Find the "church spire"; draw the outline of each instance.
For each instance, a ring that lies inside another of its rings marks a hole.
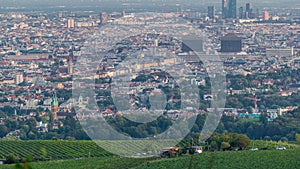
[[[57,120],[57,114],[59,105],[57,97],[56,92],[55,92],[52,99],[52,111],[54,115],[54,119]]]

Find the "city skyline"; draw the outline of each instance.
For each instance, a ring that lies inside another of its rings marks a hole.
[[[13,0],[15,1],[1,0],[1,8],[10,7],[19,7],[34,8],[38,7],[42,8],[53,7],[66,7],[83,6],[81,7],[93,5],[111,7],[110,5],[115,5],[125,7],[126,5],[133,6],[145,7],[153,5],[174,5],[178,4],[185,5],[189,5],[193,4],[201,6],[214,5],[218,7],[222,6],[222,0],[213,0],[209,1],[203,0],[191,0],[187,1],[181,0],[167,0],[165,1],[161,0],[149,1],[151,0],[146,0],[142,2],[138,0],[129,0],[125,1],[113,0],[110,1],[106,0],[91,0],[87,1],[77,0],[65,0],[67,1],[59,0],[48,1],[42,0]],[[252,3],[256,7],[279,7],[276,5],[291,7],[295,8],[300,7],[300,5],[297,6],[297,0],[286,0],[288,1],[283,0],[271,1],[267,0],[265,1],[251,0],[245,1],[247,0],[237,0],[237,6],[243,6],[247,3]]]
[[[89,0],[12,0],[0,0],[0,114],[0,168],[17,168],[21,165],[25,168],[71,168],[105,168],[109,169],[126,168],[192,168],[229,168],[297,168],[300,155],[300,9],[298,0],[283,1],[233,0]],[[175,158],[169,160],[163,158]]]

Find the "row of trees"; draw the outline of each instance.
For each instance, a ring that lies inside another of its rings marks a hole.
[[[208,142],[212,150],[224,150],[222,151],[233,149],[231,148],[245,149],[250,143],[250,138],[243,134],[230,133],[220,134],[215,133],[217,134],[213,134],[208,140]]]
[[[41,117],[34,117],[26,121],[15,121],[9,118],[8,117],[5,121],[5,125],[1,125],[0,128],[0,136],[1,138],[5,137],[8,133],[12,131],[18,130],[20,131],[19,136],[21,140],[34,140],[38,139],[45,140],[57,139],[78,140],[88,140],[90,139],[84,131],[81,126],[80,123],[71,116],[67,116],[66,119],[62,120],[63,125],[58,127],[59,128],[53,128],[53,122],[50,121],[49,125],[48,126],[48,132],[40,132],[36,126],[37,122],[37,121],[41,121]]]
[[[251,141],[249,137],[247,135],[235,133],[222,133],[224,134],[216,133],[212,134],[205,142],[200,142],[201,140],[199,139],[201,135],[200,133],[191,133],[182,141],[177,145],[179,146],[188,148],[196,145],[198,146],[202,146],[205,151],[220,151],[233,150],[240,149],[238,150],[243,150],[247,147],[248,147]]]
[[[262,115],[259,120],[247,120],[230,116],[223,116],[215,132],[220,133],[236,133],[245,134],[252,139],[260,139],[278,141],[292,141],[296,140],[296,134],[300,132],[299,120],[300,118],[300,110],[298,109],[279,118],[272,122],[268,122],[266,115]],[[34,117],[24,122],[24,121],[17,122],[8,118],[5,121],[5,125],[0,125],[0,137],[3,138],[11,131],[20,130],[20,138],[24,140],[33,139],[46,139],[48,140],[53,138],[75,140],[73,139],[82,140],[90,139],[84,131],[80,123],[71,116],[67,116],[67,118],[61,122],[65,125],[59,126],[57,130],[53,128],[53,122],[49,122],[48,133],[39,132],[36,126],[36,121],[41,121],[41,117]],[[170,120],[162,116],[155,121],[148,123],[137,123],[129,120],[123,117],[119,117],[107,119],[107,122],[117,131],[135,138],[140,138],[151,137],[160,134],[169,128],[174,123]],[[191,128],[191,133],[200,133],[207,117],[206,113],[197,117],[196,121]]]
[[[254,139],[260,139],[278,141],[294,141],[295,139],[296,133],[300,133],[300,127],[299,125],[300,119],[298,115],[300,114],[300,110],[296,110],[287,114],[278,118],[272,122],[267,121],[267,115],[263,114],[258,120],[253,119],[249,119],[239,118],[232,116],[222,116],[219,124],[215,131],[215,132],[220,133],[235,133],[246,134],[249,138]],[[199,115],[195,123],[192,128],[191,133],[197,133],[201,132],[206,119],[208,115],[202,114],[204,115]]]

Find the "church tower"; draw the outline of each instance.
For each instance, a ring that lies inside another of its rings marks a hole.
[[[69,58],[68,67],[68,71],[69,75],[72,75],[73,73],[73,59],[71,55]]]
[[[55,93],[52,99],[52,112],[54,115],[54,120],[58,120],[57,115],[59,106],[57,98],[56,93]]]

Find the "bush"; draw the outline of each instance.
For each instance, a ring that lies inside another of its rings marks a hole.
[[[14,168],[17,169],[32,169],[31,165],[28,163],[32,162],[32,158],[31,158],[27,157],[29,158],[24,159],[22,163],[23,164],[17,163]]]
[[[283,137],[279,140],[282,142],[288,142],[288,139],[285,137]]]
[[[296,140],[300,145],[300,134],[296,134]]]
[[[8,154],[5,159],[4,163],[7,164],[11,164],[15,163],[20,162],[20,159],[16,156],[13,154]]]
[[[221,149],[224,150],[230,148],[232,146],[227,142],[222,142],[221,145]]]

